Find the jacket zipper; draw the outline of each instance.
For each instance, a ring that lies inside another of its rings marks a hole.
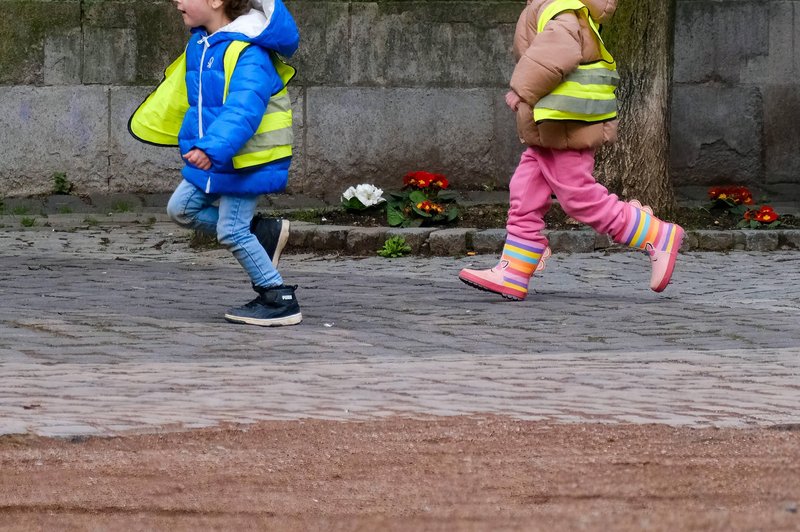
[[[204,47],[201,55],[201,59],[199,67],[198,82],[198,130],[199,138],[203,138],[204,134],[203,125],[203,109],[202,74],[205,61],[205,56],[209,46],[207,36],[203,36],[198,44],[202,43]],[[205,192],[210,194],[211,184],[211,175],[208,174]]]
[[[198,88],[198,118],[199,138],[203,138],[204,134],[203,127],[203,119],[202,110],[203,104],[202,81],[202,75],[206,52],[209,47],[207,37],[203,36],[198,44],[202,43],[204,47],[201,55],[201,59],[199,67]]]

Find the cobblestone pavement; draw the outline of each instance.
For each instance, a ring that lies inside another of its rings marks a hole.
[[[243,273],[225,250],[195,251],[188,247],[188,235],[168,223],[151,225],[89,226],[75,230],[2,230],[0,239],[0,433],[26,432],[62,436],[209,426],[219,423],[298,418],[365,419],[395,414],[413,416],[497,413],[528,419],[654,423],[697,426],[758,426],[800,423],[800,252],[683,253],[673,283],[662,295],[648,290],[649,266],[645,255],[633,252],[553,255],[526,302],[514,303],[468,287],[457,280],[458,269],[468,265],[490,266],[494,257],[365,259],[286,254],[280,266],[287,282],[299,284],[298,296],[305,319],[300,326],[270,329],[228,324],[221,317],[226,309],[253,297]]]

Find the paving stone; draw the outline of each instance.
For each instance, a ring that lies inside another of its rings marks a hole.
[[[393,236],[402,236],[411,249],[413,254],[420,255],[427,255],[430,251],[428,243],[429,235],[435,230],[430,228],[389,228],[386,234],[387,238]]]
[[[449,256],[453,257],[465,255],[468,250],[468,243],[476,229],[465,229],[459,228],[457,229],[445,229],[433,231],[429,237],[429,247],[432,255],[441,256]]]
[[[699,249],[707,251],[725,251],[735,249],[735,239],[736,233],[731,231],[724,232],[720,231],[697,230],[699,231],[690,231],[695,240],[696,244],[691,246],[692,249]]]
[[[765,230],[758,231],[752,230],[747,231],[743,231],[746,243],[746,250],[751,251],[766,252],[778,249],[779,243],[779,234]]]
[[[613,241],[610,236],[605,234],[595,233],[595,237],[594,250],[602,250],[607,249],[611,247],[618,246]]]
[[[783,230],[778,232],[780,240],[780,249],[791,249],[795,250],[800,249],[800,230]]]
[[[501,253],[506,239],[506,229],[486,229],[488,230],[477,231],[472,237],[472,250],[478,253],[497,254]]]
[[[338,226],[332,225],[330,226],[316,226],[311,229],[306,241],[306,246],[311,249],[319,251],[342,251],[346,249],[348,234],[351,228],[344,226]]]
[[[0,433],[26,432],[65,437],[251,422],[267,419],[368,419],[397,414],[407,416],[497,413],[523,419],[651,423],[693,426],[764,426],[795,422],[800,358],[800,252],[794,251],[681,252],[672,284],[660,295],[648,290],[649,260],[635,251],[553,254],[546,270],[535,275],[528,300],[514,303],[464,285],[456,277],[461,267],[485,267],[486,257],[447,256],[409,257],[393,260],[287,253],[281,261],[281,274],[295,284],[305,320],[299,326],[269,329],[229,324],[221,317],[228,308],[252,297],[248,279],[224,249],[191,250],[190,233],[167,223],[106,225],[99,227],[0,229]],[[349,230],[292,224],[326,246],[342,245]],[[468,231],[441,234],[442,252],[449,237],[466,243]],[[405,232],[422,240],[438,232],[425,230]],[[775,232],[753,231],[754,239]]]
[[[387,228],[354,228],[348,232],[346,243],[346,251],[350,254],[365,256],[374,256],[378,250],[382,248],[387,238]]]
[[[590,252],[595,250],[596,233],[592,231],[554,231],[552,232],[546,232],[549,242],[550,249],[554,252],[576,252],[581,253]]]

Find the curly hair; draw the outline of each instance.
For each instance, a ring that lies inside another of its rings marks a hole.
[[[224,10],[225,14],[229,19],[233,20],[247,13],[251,8],[251,4],[250,0],[223,0],[224,4]]]

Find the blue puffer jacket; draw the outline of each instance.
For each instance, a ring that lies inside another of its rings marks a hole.
[[[187,163],[181,172],[184,178],[206,192],[230,195],[253,195],[282,191],[286,186],[291,158],[281,159],[260,167],[237,170],[232,166],[232,158],[254,134],[263,116],[271,95],[282,89],[283,83],[272,64],[269,51],[274,51],[285,57],[291,56],[298,48],[299,36],[295,21],[281,0],[253,0],[254,9],[211,35],[202,28],[193,29],[186,51],[186,83],[190,108],[185,115],[179,135],[179,145],[182,155],[197,147],[205,152],[213,164],[209,170],[203,170]],[[251,42],[240,56],[230,82],[228,95],[223,106],[223,97],[225,80],[223,56],[228,46],[234,40]]]

